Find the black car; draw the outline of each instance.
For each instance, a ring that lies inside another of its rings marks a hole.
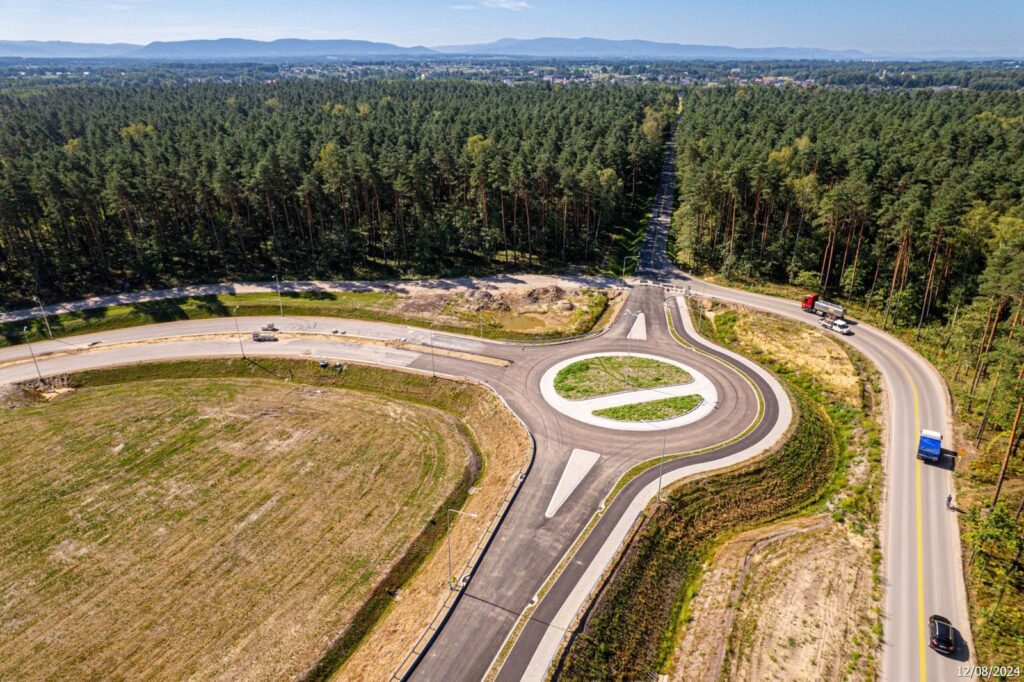
[[[932,615],[929,619],[929,638],[931,647],[937,651],[944,654],[953,654],[956,648],[955,637],[955,632],[949,620],[939,615]]]

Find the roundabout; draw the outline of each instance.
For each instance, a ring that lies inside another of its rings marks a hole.
[[[575,420],[597,427],[627,431],[660,431],[689,425],[706,417],[717,408],[719,397],[715,385],[705,374],[690,366],[666,357],[645,353],[598,352],[572,357],[558,362],[545,371],[540,380],[540,390],[545,401],[558,412]],[[625,372],[621,377],[617,390],[607,393],[598,390],[596,395],[580,399],[565,398],[566,392],[558,389],[559,379],[575,368],[585,365],[588,360],[606,359],[625,360]],[[631,380],[628,373],[630,360],[637,362],[646,360],[653,364],[681,370],[680,375],[685,374],[689,381],[670,382],[646,387],[640,382]],[[674,410],[675,414],[666,418],[629,418],[627,408],[669,403],[672,399],[693,398],[681,403],[685,409]]]

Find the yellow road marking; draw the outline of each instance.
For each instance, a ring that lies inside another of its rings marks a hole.
[[[926,655],[926,647],[924,585],[923,537],[921,480],[921,460],[915,457],[915,493],[917,589],[918,623],[919,638],[920,676],[921,682],[926,682],[927,678]],[[914,430],[916,434],[920,432],[919,399],[915,384],[908,369],[902,361],[896,360],[904,372],[910,384],[913,398]]]

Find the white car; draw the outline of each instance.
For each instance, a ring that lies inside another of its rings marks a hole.
[[[844,319],[833,319],[825,318],[821,320],[820,325],[842,335],[849,335],[852,333],[848,324]]]

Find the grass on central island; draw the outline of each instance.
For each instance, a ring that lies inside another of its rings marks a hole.
[[[618,356],[600,356],[577,361],[559,371],[554,380],[555,391],[561,396],[568,399],[585,399],[634,390],[655,388],[692,382],[692,376],[685,370],[668,363],[648,358]]]
[[[692,394],[663,399],[625,405],[595,410],[593,415],[620,421],[649,422],[669,419],[685,415],[701,404],[702,398],[698,395]]]

